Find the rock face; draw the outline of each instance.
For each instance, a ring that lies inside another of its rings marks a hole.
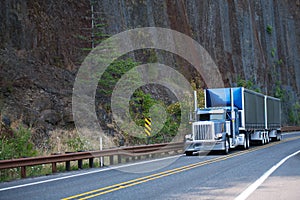
[[[169,28],[182,32],[192,37],[204,47],[212,57],[219,68],[222,75],[225,86],[236,86],[240,79],[248,80],[250,82],[263,93],[273,96],[280,96],[283,101],[283,124],[288,123],[289,114],[294,103],[299,100],[300,86],[300,62],[299,58],[300,52],[300,1],[294,1],[269,0],[241,1],[169,1],[135,1],[131,2],[123,1],[101,1],[98,8],[107,16],[108,24],[108,29],[110,33],[117,33],[132,28],[147,26],[153,26]],[[166,59],[160,57],[159,61],[164,63]],[[275,91],[284,92],[281,96]],[[182,73],[186,74],[184,69],[180,69]]]
[[[45,1],[39,2],[32,0],[24,1],[16,0],[0,1],[0,4],[0,72],[0,108],[2,116],[8,118],[12,121],[21,121],[26,127],[31,127],[41,140],[49,138],[49,131],[56,129],[57,127],[74,128],[71,110],[72,90],[78,66],[86,53],[80,49],[90,44],[77,38],[86,31],[82,29],[90,24],[89,20],[86,16],[90,9],[89,2],[81,1],[64,1],[57,3],[50,1]]]
[[[283,124],[289,123],[289,113],[300,94],[300,2],[287,0],[219,1],[210,0],[202,1],[179,1],[167,0],[163,1],[141,0],[94,0],[95,19],[103,26],[102,32],[111,35],[133,28],[153,26],[173,29],[190,36],[202,45],[210,54],[220,70],[225,86],[236,86],[238,81],[243,79],[249,81],[263,92],[272,96],[278,94],[283,100]],[[64,1],[6,0],[0,2],[0,87],[0,105],[1,115],[7,117],[12,121],[22,120],[24,124],[35,128],[43,133],[47,137],[48,131],[59,127],[68,128],[73,127],[73,122],[71,110],[72,89],[76,74],[80,64],[88,52],[82,49],[91,47],[91,8],[90,1],[80,0],[76,1],[68,0]],[[167,63],[177,58],[170,56],[162,56],[156,52],[158,62]],[[177,69],[191,79],[195,76],[186,68],[178,65]],[[99,111],[104,118],[108,115],[103,111]],[[139,60],[139,53],[134,56]]]

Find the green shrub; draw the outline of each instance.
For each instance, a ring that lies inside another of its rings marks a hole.
[[[83,140],[79,137],[74,137],[76,138],[72,138],[67,141],[67,145],[70,151],[81,151],[85,149],[85,144]]]
[[[290,125],[294,125],[296,126],[300,125],[300,104],[299,102],[295,102],[297,103],[294,103],[292,107],[289,110],[288,115],[289,119],[289,123]]]
[[[31,140],[31,134],[30,130],[20,126],[17,130],[13,130],[13,134],[14,135],[10,136],[3,134],[1,134],[0,147],[0,160],[15,158],[28,157],[36,156],[37,155],[37,151],[34,147],[34,145]]]
[[[282,100],[283,100],[284,94],[284,89],[283,91],[281,87],[281,83],[282,82],[278,81],[276,83],[274,97],[279,98]]]
[[[121,60],[117,60],[112,63],[111,64],[105,71],[102,75],[102,76],[98,83],[99,89],[100,94],[105,96],[110,97],[116,84],[122,76],[123,75],[128,71],[139,64],[139,63],[133,61],[132,59],[128,58],[129,59]]]
[[[149,111],[156,105],[158,106],[157,109],[164,108],[167,115],[161,118],[165,118],[164,124],[160,125],[158,130],[155,130],[159,127],[155,127],[155,121],[160,121],[157,123],[161,123],[161,121],[157,119],[152,119],[152,125],[153,135],[151,135],[150,143],[155,143],[170,142],[177,133],[181,118],[181,108],[178,102],[168,105],[163,102],[159,100],[154,99],[150,94],[145,94],[140,88],[134,92],[130,101],[130,113],[131,117],[135,122],[138,126],[144,126],[145,122],[145,117],[151,117]],[[137,142],[141,143],[141,141],[145,141],[146,134],[144,137],[140,138]]]
[[[272,48],[271,51],[271,56],[274,57],[275,57],[276,49],[277,48]]]
[[[31,134],[30,130],[23,127],[22,126],[15,130],[13,130],[4,126],[0,125],[1,126],[0,131],[1,129],[0,136],[0,160],[3,160],[15,158],[28,157],[36,156],[38,153],[36,149],[35,150],[34,145],[31,140]],[[1,170],[0,173],[0,181],[5,181],[17,178],[20,176],[20,168],[12,168],[14,169],[9,169]],[[29,176],[38,173],[40,173],[42,167],[36,166],[30,168],[28,172]]]
[[[267,25],[266,29],[267,33],[271,35],[273,31],[273,27],[271,25]]]
[[[237,85],[239,87],[243,87],[257,92],[261,92],[260,88],[254,84],[251,80],[245,80],[239,77],[238,76]]]

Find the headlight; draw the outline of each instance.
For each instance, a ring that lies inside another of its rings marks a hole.
[[[193,139],[192,134],[189,134],[185,136],[185,140],[190,141]]]

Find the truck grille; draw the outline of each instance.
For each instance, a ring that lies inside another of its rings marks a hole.
[[[214,134],[212,129],[212,125],[210,124],[195,124],[194,127],[194,140],[213,140],[214,138]]]

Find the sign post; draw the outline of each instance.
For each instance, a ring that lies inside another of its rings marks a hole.
[[[145,117],[145,129],[144,129],[147,136],[147,144],[149,144],[151,133],[151,118],[149,117]]]

